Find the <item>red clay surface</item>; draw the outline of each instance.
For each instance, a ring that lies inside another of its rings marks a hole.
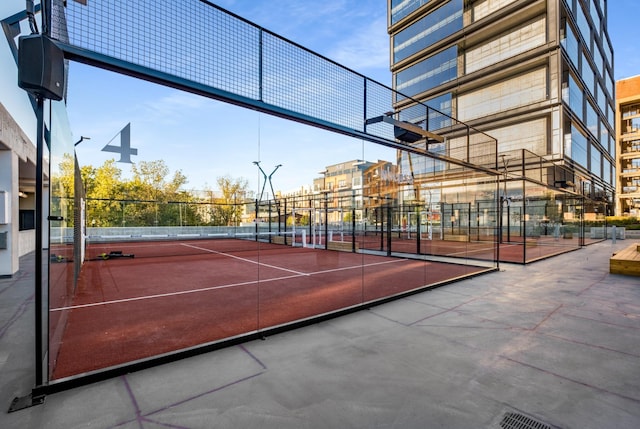
[[[196,240],[187,242],[122,243],[89,247],[78,285],[72,298],[61,297],[52,301],[50,313],[51,379],[57,379],[117,365],[272,327],[468,275],[484,272],[487,268],[464,264],[453,264],[344,252],[319,250],[263,243],[248,244],[219,240]],[[135,258],[119,257],[102,260],[101,256],[115,250],[128,254],[135,254]],[[169,252],[172,256],[154,257]],[[52,284],[52,291],[60,289]]]

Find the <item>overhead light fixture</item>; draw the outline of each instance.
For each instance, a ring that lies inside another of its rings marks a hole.
[[[18,196],[21,198],[27,198],[28,196],[25,192],[21,191],[19,191]]]
[[[366,125],[382,122],[394,125],[394,137],[399,140],[409,143],[414,143],[426,139],[427,143],[433,143],[435,142],[444,143],[444,137],[426,130],[410,122],[397,120],[386,114],[385,115],[365,120]]]

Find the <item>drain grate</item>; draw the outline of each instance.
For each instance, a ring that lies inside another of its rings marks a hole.
[[[525,415],[513,412],[507,412],[503,417],[500,423],[500,427],[503,429],[553,429],[550,425],[543,423]]]

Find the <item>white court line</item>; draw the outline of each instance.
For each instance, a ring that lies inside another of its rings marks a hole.
[[[384,261],[373,263],[363,265],[359,265],[348,267],[339,268],[319,271],[313,272],[309,274],[311,275],[320,274],[340,271],[370,267],[380,265],[395,263],[407,261],[410,259],[402,258],[401,259],[397,259],[389,261]]]
[[[243,282],[217,286],[161,294],[151,295],[100,302],[99,302],[49,309],[50,313],[61,311],[109,305],[151,299],[161,298],[209,291],[257,284],[301,277],[305,277],[330,272],[345,270],[362,268],[366,267],[398,262],[408,260],[406,259],[397,259],[399,260],[379,262],[370,264],[320,271],[307,274],[305,273],[288,276]]]
[[[254,284],[293,278],[300,277],[302,275],[293,275],[291,276],[287,276],[261,280],[254,280],[245,282],[195,289],[161,294],[151,295],[108,301],[100,302],[50,309],[50,312],[67,310],[105,305],[115,304],[135,301],[149,299],[161,298],[195,293],[235,287],[250,285]]]
[[[234,255],[205,248],[184,243],[181,243],[181,245],[192,248],[205,251],[216,254],[225,256],[246,262],[256,264],[262,266],[276,269],[293,273],[297,275],[304,276],[308,276],[309,274],[297,271],[275,266],[244,258],[239,257]]]

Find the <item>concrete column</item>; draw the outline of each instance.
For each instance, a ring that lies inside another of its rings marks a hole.
[[[0,224],[0,233],[6,233],[7,244],[6,249],[0,249],[0,277],[11,276],[15,274],[19,268],[19,203],[18,199],[19,185],[19,162],[17,154],[9,150],[2,150],[0,153],[0,191],[6,192],[6,202],[8,206],[8,216],[7,223]]]

